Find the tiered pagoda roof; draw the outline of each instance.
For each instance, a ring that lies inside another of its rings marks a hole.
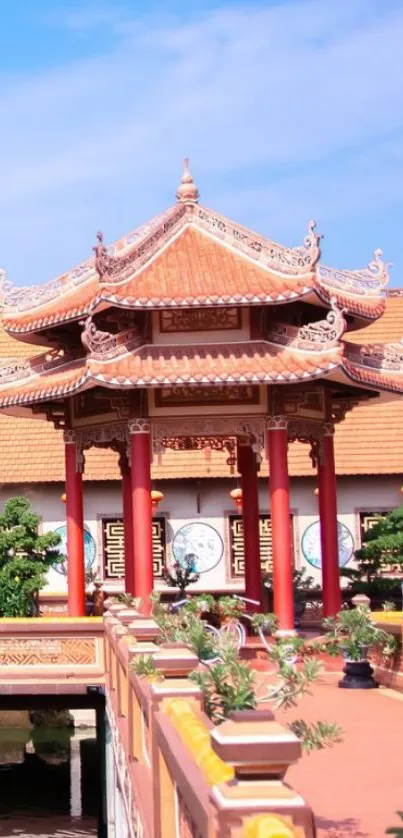
[[[387,268],[378,249],[367,268],[356,271],[334,270],[320,264],[320,240],[311,221],[301,247],[286,248],[252,232],[199,205],[196,187],[187,166],[177,193],[177,204],[107,249],[100,233],[93,257],[47,285],[23,288],[10,287],[5,282],[4,329],[20,340],[53,347],[49,352],[25,360],[13,359],[0,366],[0,408],[9,412],[51,399],[58,400],[97,386],[122,389],[166,387],[170,385],[231,384],[235,383],[278,384],[323,379],[376,392],[403,393],[403,343],[361,345],[345,339],[345,334],[376,320],[384,313]],[[247,339],[199,344],[176,342],[155,343],[144,321],[148,311],[245,308],[257,314]],[[116,332],[105,330],[105,312],[122,312],[122,321]],[[303,319],[298,326],[287,314],[296,302],[305,308]],[[123,312],[129,312],[133,320],[123,325]],[[138,315],[144,318],[141,325],[133,319]]]

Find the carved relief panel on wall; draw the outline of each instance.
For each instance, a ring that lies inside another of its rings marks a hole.
[[[236,580],[243,579],[245,572],[245,560],[244,547],[243,524],[242,516],[236,515],[228,515],[229,534],[230,580]],[[272,571],[272,537],[271,520],[269,514],[260,514],[259,519],[260,545],[260,556],[262,573],[268,573]],[[291,517],[290,522],[290,538],[293,543],[293,526]]]
[[[105,581],[120,580],[124,579],[124,528],[122,519],[116,517],[102,518],[102,544],[104,577]],[[166,523],[164,517],[154,517],[152,524],[152,534],[154,578],[159,579],[163,579],[163,570],[165,566],[166,554]]]

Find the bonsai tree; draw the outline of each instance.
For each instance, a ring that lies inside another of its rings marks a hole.
[[[382,571],[389,569],[391,565],[400,567],[403,573],[403,505],[379,520],[364,536],[362,547],[355,552],[355,556],[357,563],[357,569],[342,569],[341,574],[351,580],[351,588],[354,593],[364,593],[371,597],[389,598],[394,595],[400,598],[400,577],[382,576]]]
[[[15,617],[32,616],[35,612],[35,597],[45,583],[46,573],[51,564],[61,559],[58,547],[60,536],[52,532],[41,535],[38,533],[40,518],[34,512],[28,500],[24,497],[15,497],[5,503],[0,519],[0,615],[6,617]]]
[[[175,560],[171,566],[164,568],[163,575],[164,580],[168,586],[178,588],[178,598],[183,600],[186,596],[186,590],[188,586],[199,581],[199,575],[195,570],[195,558],[193,555],[189,555],[181,562]]]

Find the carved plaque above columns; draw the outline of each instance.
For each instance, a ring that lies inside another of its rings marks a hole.
[[[199,450],[210,447],[216,450],[229,450],[228,445],[239,437],[249,440],[256,453],[260,453],[265,448],[265,423],[263,418],[237,417],[224,417],[184,418],[180,417],[167,420],[154,420],[152,426],[154,455],[162,455],[167,448],[179,450]]]

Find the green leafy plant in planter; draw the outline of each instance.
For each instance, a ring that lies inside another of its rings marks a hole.
[[[235,710],[257,709],[260,702],[271,702],[276,709],[281,708],[287,710],[296,707],[299,699],[310,692],[310,687],[319,677],[321,666],[317,661],[307,660],[298,668],[292,663],[297,655],[301,655],[304,649],[304,640],[300,638],[289,638],[273,643],[268,654],[269,658],[276,666],[275,678],[271,674],[269,686],[258,686],[255,673],[248,664],[240,659],[238,650],[231,635],[220,637],[218,652],[220,660],[207,666],[205,670],[197,670],[188,677],[199,686],[203,693],[206,712],[215,724],[220,724]],[[309,752],[315,749],[322,749],[340,741],[342,736],[342,731],[337,725],[322,721],[310,723],[300,719],[289,723],[289,727],[300,739],[305,750]],[[264,618],[271,617],[270,623],[274,626],[276,621],[274,615],[259,615],[259,622]]]
[[[46,572],[53,563],[60,561],[61,557],[58,547],[60,540],[59,534],[51,532],[39,535],[40,517],[34,513],[28,500],[24,497],[15,497],[5,503],[0,519],[0,617],[18,617],[33,616],[36,612],[36,596],[45,583]]]
[[[371,619],[371,611],[367,605],[363,604],[351,610],[343,610],[334,618],[328,618],[324,620],[324,627],[328,635],[323,646],[323,650],[335,654],[341,654],[346,661],[344,678],[339,682],[339,686],[345,688],[355,688],[368,689],[378,686],[373,677],[373,671],[368,659],[370,652],[378,651],[387,656],[392,655],[396,648],[396,642],[394,637],[376,626]]]

